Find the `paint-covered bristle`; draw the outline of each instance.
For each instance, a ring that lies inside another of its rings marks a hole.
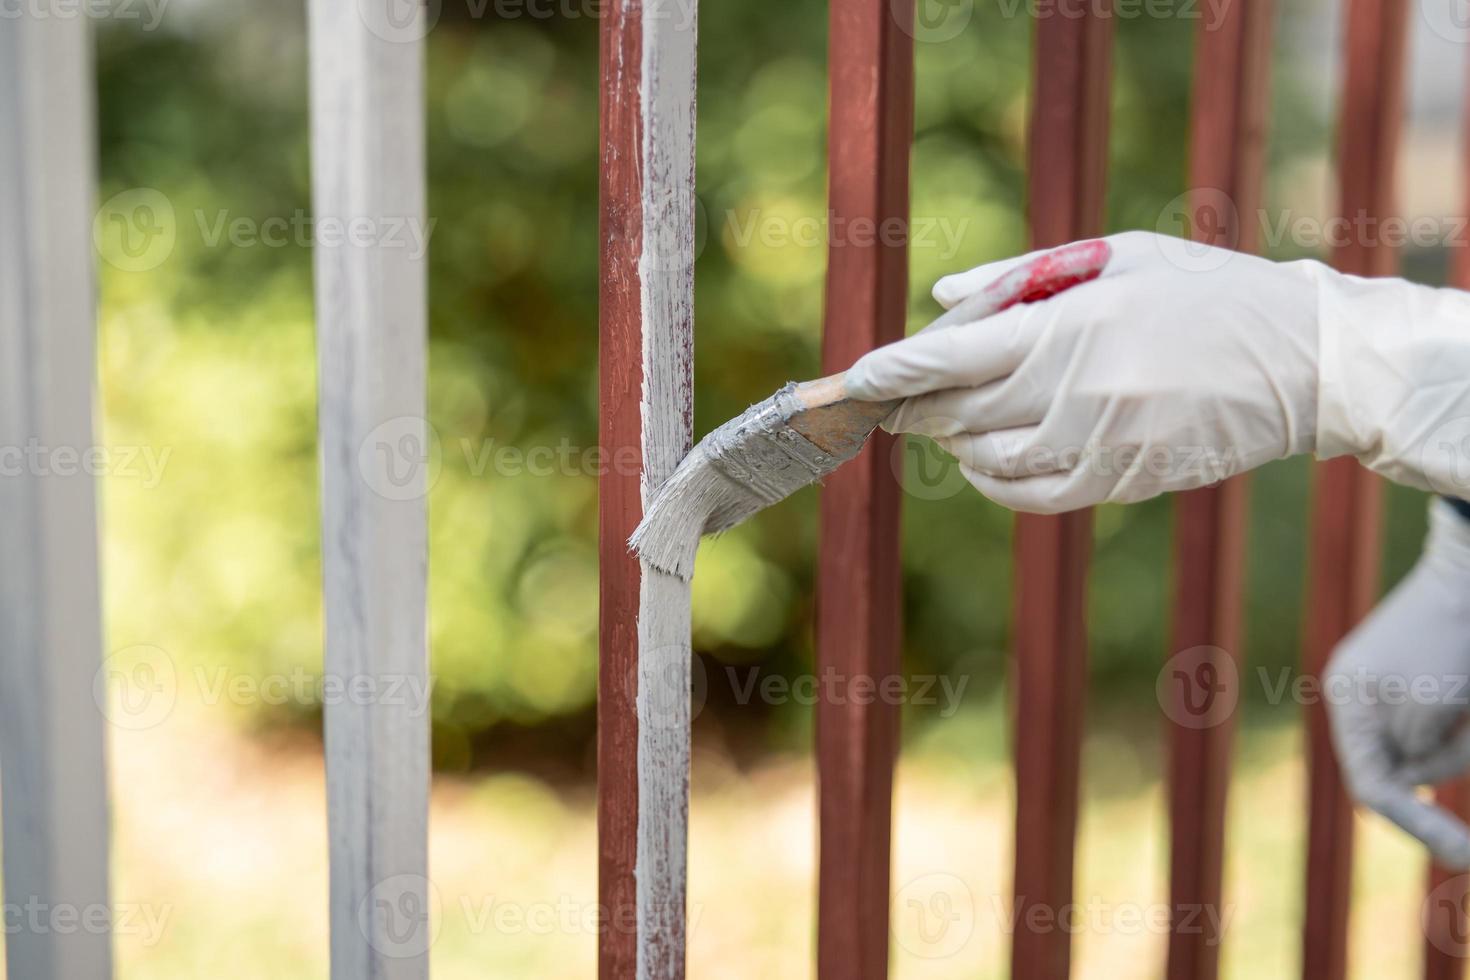
[[[733,527],[764,507],[768,503],[716,469],[701,442],[684,460],[673,475],[652,494],[641,522],[630,539],[629,545],[640,558],[656,568],[688,581],[692,576],[698,543],[704,534]]]
[[[824,409],[806,409],[796,394],[796,385],[788,385],[770,398],[709,433],[680,464],[675,473],[650,496],[643,519],[628,544],[641,558],[658,569],[690,579],[700,536],[731,529],[760,510],[823,478],[851,455],[834,456],[813,444],[788,424],[794,416]]]

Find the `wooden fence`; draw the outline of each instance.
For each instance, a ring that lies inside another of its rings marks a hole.
[[[377,449],[405,438],[425,445],[426,277],[423,257],[393,246],[362,246],[347,237],[315,248],[319,364],[326,673],[341,678],[396,678],[426,684],[426,527],[422,467],[394,473]],[[3,775],[4,893],[7,905],[82,911],[108,907],[108,836],[95,490],[90,475],[0,478],[0,702],[0,771]],[[94,447],[94,80],[90,29],[87,16],[17,16],[11,11],[0,24],[0,446]],[[325,705],[330,876],[332,975],[343,980],[424,980],[431,934],[427,847],[430,722],[410,705],[341,697]],[[406,6],[407,18],[387,23],[364,16],[356,0],[309,0],[313,193],[317,219],[424,221],[422,7]],[[112,974],[109,936],[94,929],[6,929],[6,962],[10,980],[103,980]]]
[[[604,27],[603,338],[603,433],[610,451],[642,452],[644,473],[604,476],[601,732],[601,902],[611,910],[636,902],[638,929],[604,934],[600,962],[603,976],[682,977],[683,922],[665,904],[684,901],[685,829],[656,826],[686,817],[688,734],[652,739],[642,731],[648,706],[628,677],[679,682],[690,651],[638,629],[660,574],[629,559],[622,545],[640,516],[639,499],[673,466],[669,437],[687,447],[690,368],[693,173],[652,164],[653,155],[685,162],[693,151],[691,37],[662,30],[672,3],[631,0],[616,5]],[[1018,516],[1015,527],[1014,655],[1011,662],[1016,784],[1012,975],[1029,980],[1067,977],[1071,936],[1060,928],[1027,928],[1030,921],[1051,923],[1072,898],[1086,659],[1086,602],[1092,516],[1081,512],[1054,517]],[[815,708],[819,786],[817,975],[834,980],[887,976],[893,768],[898,749],[896,707],[820,700]],[[1029,148],[1028,210],[1033,247],[1049,247],[1103,231],[1113,15],[1087,0],[1054,0],[1036,20]],[[907,220],[913,94],[913,7],[888,0],[830,0],[830,209],[833,222]],[[1190,226],[1199,240],[1252,252],[1258,245],[1274,20],[1272,0],[1238,0],[1198,31],[1189,154]],[[899,671],[898,487],[888,468],[889,444],[883,435],[823,487],[816,620],[817,670],[843,677],[885,678]],[[1347,32],[1338,157],[1341,215],[1390,216],[1410,3],[1399,0],[1346,0]],[[1200,652],[1196,666],[1239,669],[1248,480],[1238,479],[1177,497],[1172,650]],[[1317,468],[1303,669],[1311,675],[1376,596],[1380,486],[1348,459]],[[1221,906],[1226,803],[1233,731],[1230,713],[1215,705],[1208,725],[1169,721],[1170,907],[1176,915]],[[1308,709],[1310,794],[1302,975],[1315,980],[1345,977],[1351,869],[1351,810],[1335,767],[1320,706]],[[841,371],[863,352],[903,335],[908,284],[904,248],[878,242],[829,249],[823,371]],[[1209,980],[1217,975],[1220,936],[1207,927],[1171,929],[1165,970],[1170,980]],[[1459,976],[1456,915],[1440,909],[1427,921],[1426,976]],[[1393,251],[1359,240],[1332,256],[1344,272],[1392,274]],[[651,242],[661,242],[657,272],[643,257]],[[675,144],[653,146],[649,133],[667,133]],[[1193,721],[1182,701],[1165,714]],[[676,124],[659,116],[668,105],[679,108]],[[663,59],[677,60],[679,72],[659,72]]]
[[[633,452],[641,472],[612,468],[601,480],[599,789],[600,975],[665,980],[684,976],[689,744],[689,588],[636,562],[624,548],[649,489],[670,472],[691,442],[696,34],[692,0],[614,0],[603,8],[601,442],[607,453]],[[95,489],[90,476],[0,479],[0,765],[6,900],[89,908],[109,901],[104,721],[93,690],[101,654]],[[424,438],[426,269],[406,251],[346,244],[316,247],[327,672],[343,676],[427,676],[425,521],[422,486],[389,480],[368,446]],[[92,50],[85,18],[4,17],[0,30],[0,445],[92,446],[94,409]],[[1013,976],[1041,980],[1069,975],[1070,934],[1026,927],[1028,906],[1056,911],[1071,901],[1083,714],[1090,514],[1017,519],[1012,695],[1017,736]],[[417,980],[427,977],[432,905],[427,865],[428,722],[404,706],[338,703],[326,706],[333,978]],[[356,0],[310,0],[313,194],[317,216],[424,218],[421,9],[386,28],[360,16]],[[893,778],[899,730],[896,706],[848,699],[817,704],[820,835],[816,972],[833,980],[887,975]],[[831,0],[830,203],[835,222],[907,220],[914,89],[913,6],[892,0]],[[1036,23],[1028,201],[1033,245],[1050,246],[1102,231],[1113,19],[1096,2],[1057,0]],[[816,624],[819,669],[881,679],[900,671],[899,494],[882,437],[823,488]],[[1203,240],[1253,250],[1263,174],[1272,22],[1271,0],[1236,0],[1197,40],[1189,168],[1196,218],[1222,199],[1235,204],[1224,220],[1192,223]],[[1402,92],[1407,0],[1349,0],[1338,165],[1342,215],[1389,216]],[[1174,648],[1239,661],[1246,482],[1242,478],[1176,498]],[[1318,466],[1304,667],[1311,674],[1375,597],[1380,487],[1353,462]],[[1171,908],[1219,906],[1232,729],[1225,714],[1204,726],[1170,723]],[[1353,824],[1319,709],[1309,710],[1310,833],[1301,973],[1312,980],[1345,976]],[[908,261],[903,248],[879,242],[831,249],[822,362],[831,371],[904,332]],[[92,931],[19,931],[6,936],[7,971],[14,980],[87,980],[112,976],[110,938]],[[1170,980],[1216,976],[1219,935],[1172,930],[1166,968]],[[1427,924],[1425,976],[1459,977],[1460,911],[1435,908]],[[1393,253],[1358,241],[1333,257],[1342,270],[1391,274]],[[1455,280],[1470,286],[1470,263],[1459,257]]]

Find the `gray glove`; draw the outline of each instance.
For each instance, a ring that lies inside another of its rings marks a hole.
[[[1424,552],[1414,569],[1336,649],[1322,682],[1341,770],[1350,793],[1359,803],[1383,815],[1425,844],[1442,865],[1459,870],[1470,868],[1470,829],[1454,815],[1418,795],[1416,787],[1446,781],[1470,769],[1470,600],[1470,523],[1450,502],[1438,498],[1431,504],[1429,532]]]

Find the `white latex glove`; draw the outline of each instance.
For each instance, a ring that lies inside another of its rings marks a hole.
[[[1470,654],[1470,523],[1441,498],[1431,504],[1430,529],[1423,555],[1408,576],[1336,649],[1322,682],[1341,771],[1352,796],[1424,842],[1441,864],[1454,869],[1470,869],[1470,830],[1454,815],[1417,795],[1414,787],[1446,781],[1470,768]]]
[[[1283,456],[1314,450],[1323,458],[1350,453],[1393,480],[1470,496],[1470,295],[1391,280],[1344,276],[1315,261],[1281,263],[1149,233],[1132,232],[1110,237],[1114,259],[1100,278],[1038,303],[1019,306],[977,323],[923,332],[865,355],[846,374],[847,391],[860,400],[908,399],[883,425],[890,431],[927,434],[958,459],[963,473],[982,493],[1015,510],[1056,513],[1108,501],[1129,502],[1212,483]],[[943,279],[933,289],[937,301],[949,308],[1031,255]]]

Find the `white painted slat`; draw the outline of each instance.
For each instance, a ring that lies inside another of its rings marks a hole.
[[[111,976],[110,934],[96,924],[108,904],[108,817],[103,716],[92,695],[102,656],[96,493],[91,468],[70,463],[96,445],[93,423],[96,327],[92,225],[95,192],[92,40],[86,17],[38,17],[19,12],[0,19],[0,450],[5,471],[0,474],[0,796],[3,800],[4,899],[9,910],[5,943],[8,975],[16,980],[104,980]],[[90,914],[93,927],[77,927]]]
[[[643,0],[642,23],[641,105],[643,137],[642,212],[643,250],[640,265],[643,353],[643,499],[672,473],[692,441],[692,366],[695,238],[695,167],[697,8],[696,0]],[[671,980],[684,977],[686,952],[687,848],[691,714],[690,585],[641,562],[639,623],[637,924],[639,980]]]
[[[331,903],[331,962],[333,980],[422,980],[427,977],[432,887],[427,878],[429,759],[426,623],[426,283],[425,258],[408,229],[425,230],[422,46],[424,7],[415,3],[362,4],[355,0],[309,0],[312,154],[323,511],[326,674],[342,695],[328,698],[325,710]],[[398,19],[372,17],[386,10]]]

